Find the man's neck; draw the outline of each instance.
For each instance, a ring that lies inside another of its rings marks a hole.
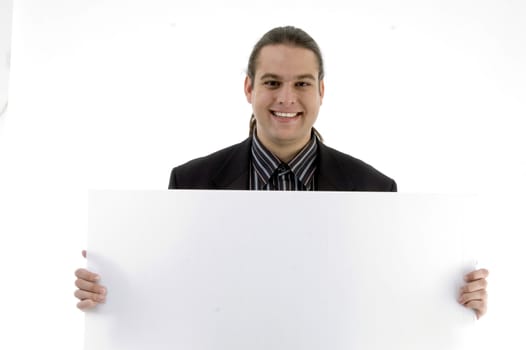
[[[285,163],[289,163],[305,146],[310,140],[310,137],[302,142],[288,143],[277,144],[268,142],[264,142],[261,138],[258,138],[259,142],[262,144],[280,160]]]

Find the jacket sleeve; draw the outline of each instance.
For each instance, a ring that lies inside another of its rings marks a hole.
[[[177,181],[175,168],[173,169],[172,169],[169,181],[169,184],[168,189],[177,189]]]

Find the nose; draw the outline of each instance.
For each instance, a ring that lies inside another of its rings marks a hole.
[[[277,99],[279,104],[284,105],[291,105],[296,103],[297,96],[294,90],[294,87],[287,84],[284,84],[278,91]]]

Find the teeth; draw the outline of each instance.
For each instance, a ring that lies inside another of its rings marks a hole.
[[[273,114],[279,117],[290,118],[294,117],[298,115],[298,113],[291,113],[277,112],[273,112]]]

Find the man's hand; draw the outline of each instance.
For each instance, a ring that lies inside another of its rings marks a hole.
[[[487,309],[487,283],[486,279],[490,272],[486,269],[479,269],[469,273],[464,276],[466,283],[460,290],[460,295],[458,299],[458,302],[463,305],[474,310],[478,319],[486,313]]]
[[[77,306],[80,310],[85,311],[90,309],[101,303],[105,303],[106,288],[98,284],[100,276],[85,269],[81,268],[75,271],[75,275],[77,279],[74,284],[79,288],[74,292],[75,297],[80,300],[77,304]],[[86,258],[86,250],[82,251],[82,255]]]

